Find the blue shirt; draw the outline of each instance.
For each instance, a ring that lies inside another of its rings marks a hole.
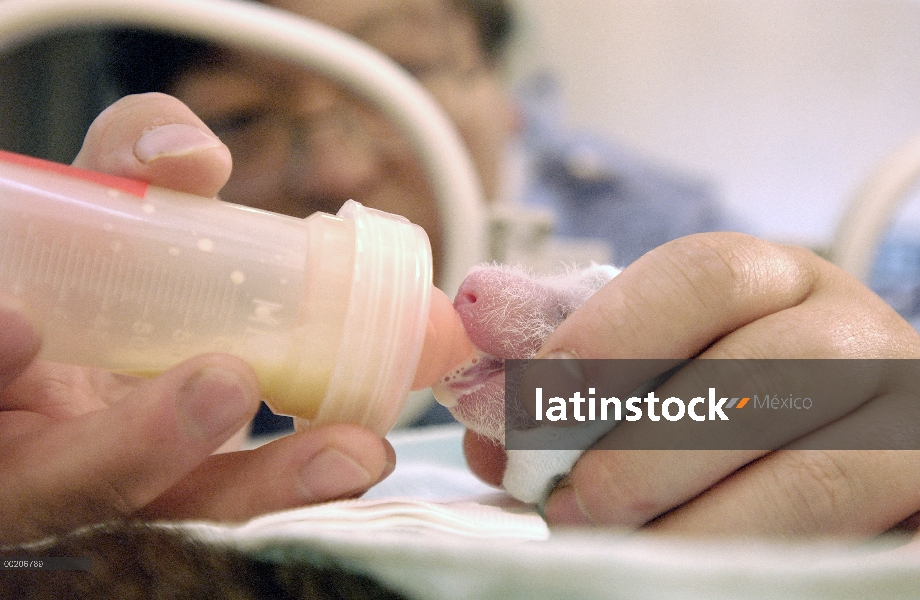
[[[920,233],[895,228],[886,235],[879,246],[877,258],[873,266],[869,282],[870,287],[877,293],[916,329],[920,329]]]
[[[728,228],[728,222],[711,182],[678,173],[598,136],[563,131],[554,83],[545,77],[538,77],[527,85],[519,94],[524,109],[525,127],[522,143],[530,164],[530,181],[526,184],[522,203],[550,209],[557,217],[557,234],[561,237],[585,237],[603,240],[612,248],[614,264],[625,266],[646,252],[668,241],[690,234]]]

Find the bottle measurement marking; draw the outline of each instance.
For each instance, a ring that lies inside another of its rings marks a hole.
[[[175,266],[165,248],[161,260],[131,254],[122,247],[114,247],[77,231],[69,232],[65,235],[40,234],[30,226],[18,229],[14,226],[0,227],[0,287],[28,296],[34,294],[36,299],[55,298],[59,306],[72,296],[86,296],[101,312],[116,305],[133,304],[140,321],[145,322],[154,311],[170,311],[182,314],[183,329],[201,319],[216,320],[219,324],[227,321],[239,299],[240,288],[246,277],[238,268],[229,273],[211,271],[195,272]]]

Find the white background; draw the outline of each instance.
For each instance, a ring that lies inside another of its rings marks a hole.
[[[568,126],[594,129],[653,158],[717,181],[727,206],[749,224],[753,232],[769,238],[818,245],[828,244],[845,206],[859,184],[886,154],[920,131],[920,3],[912,1],[831,0],[517,0],[523,15],[516,73],[548,67],[560,82]]]

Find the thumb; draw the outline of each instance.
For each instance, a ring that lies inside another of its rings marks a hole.
[[[177,99],[163,94],[152,93],[124,97],[110,106],[98,116],[88,130],[83,146],[74,162],[74,166],[125,177],[142,180],[158,186],[206,197],[215,197],[229,177],[232,163],[229,150],[190,109]]]

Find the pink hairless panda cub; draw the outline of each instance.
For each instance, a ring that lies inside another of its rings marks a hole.
[[[522,269],[499,265],[474,267],[461,285],[454,301],[454,306],[469,338],[475,348],[468,360],[453,370],[432,388],[436,399],[450,410],[457,420],[470,429],[499,443],[505,443],[505,359],[531,359],[552,332],[577,308],[619,272],[615,267],[597,265],[559,275],[543,277],[532,276]],[[508,460],[503,485],[510,494],[526,502],[542,502],[558,477],[569,471],[581,452],[546,450],[508,451]]]

